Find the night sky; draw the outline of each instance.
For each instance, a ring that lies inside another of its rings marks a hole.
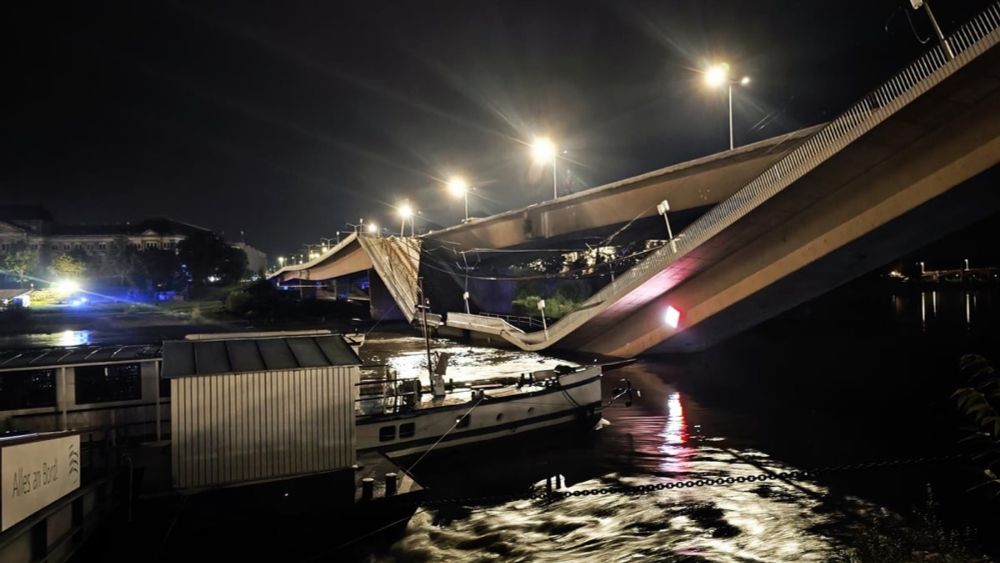
[[[551,197],[551,173],[532,165],[525,144],[538,135],[551,135],[566,152],[559,170],[563,192],[576,191],[728,148],[725,93],[708,91],[697,72],[713,60],[729,60],[736,74],[753,80],[734,95],[735,142],[743,144],[827,120],[921,52],[932,33],[923,12],[913,12],[907,0],[693,1],[627,2],[623,0],[551,2],[465,0],[388,2],[22,2],[5,4],[2,28],[4,74],[0,128],[0,203],[42,203],[65,223],[123,222],[161,215],[222,231],[231,240],[241,237],[270,253],[290,253],[363,217],[399,228],[390,206],[408,197],[421,212],[420,222],[451,224],[462,216],[462,203],[449,198],[441,185],[452,173],[464,174],[477,188],[469,204],[479,217]],[[946,32],[989,3],[985,0],[934,3],[935,13]]]

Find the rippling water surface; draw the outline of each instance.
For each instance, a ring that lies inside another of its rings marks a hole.
[[[368,545],[361,551],[374,561],[456,561],[499,560],[544,561],[851,561],[853,537],[884,523],[896,525],[895,533],[907,533],[889,510],[814,483],[772,481],[663,491],[637,497],[615,495],[572,497],[547,504],[527,500],[483,505],[458,505],[420,511],[410,521],[402,537],[392,545]],[[419,480],[431,488],[431,498],[469,497],[519,492],[544,486],[547,476],[561,475],[569,490],[662,483],[690,479],[746,476],[797,469],[760,449],[769,439],[753,421],[721,410],[705,408],[667,381],[684,371],[661,362],[640,362],[605,375],[605,398],[621,378],[629,378],[643,393],[633,407],[614,405],[603,412],[610,425],[584,436],[569,429],[535,438],[520,437],[497,444],[431,455],[412,471]],[[456,380],[479,379],[498,373],[513,374],[566,361],[531,353],[440,342],[434,348],[454,353],[452,375]],[[362,351],[368,361],[389,363],[403,374],[427,369],[423,341],[415,338],[376,339],[368,341]]]

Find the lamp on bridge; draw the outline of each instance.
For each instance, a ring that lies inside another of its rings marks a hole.
[[[414,211],[410,204],[405,202],[399,206],[397,210],[401,220],[401,229],[400,236],[404,236],[405,232],[405,225],[408,219],[411,225],[411,237],[414,233],[413,217]]]
[[[286,260],[284,256],[280,256],[276,259],[278,260],[279,267],[283,268],[285,261]]]
[[[546,136],[541,138],[536,138],[531,147],[532,156],[536,163],[541,164],[546,164],[551,163],[553,174],[553,199],[557,199],[558,195],[557,184],[557,149],[555,144]]]
[[[468,192],[470,188],[467,182],[462,177],[452,177],[447,184],[448,189],[452,196],[457,197],[464,197],[465,207],[465,221],[469,220]]]
[[[544,332],[546,340],[548,340],[549,336],[547,328],[547,322],[545,316],[545,308],[546,304],[544,299],[540,299],[537,304],[537,307],[541,314]]]
[[[375,235],[379,232],[378,225],[373,222],[367,224],[366,228],[366,232],[371,235]]]
[[[675,254],[677,251],[677,247],[674,239],[669,221],[668,214],[670,207],[667,200],[664,200],[657,205],[657,211],[664,217],[670,244],[673,251]]]
[[[733,85],[747,86],[750,82],[750,78],[746,75],[737,81],[729,78],[730,65],[724,62],[713,65],[704,71],[704,78],[706,83],[709,87],[716,88],[725,84],[728,89],[728,106],[730,151],[734,149],[732,97]]]
[[[672,329],[676,329],[678,327],[680,318],[680,311],[671,305],[668,306],[664,314],[664,323]]]

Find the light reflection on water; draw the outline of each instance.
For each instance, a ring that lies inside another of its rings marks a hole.
[[[971,329],[979,325],[984,325],[981,329],[1000,320],[1000,311],[994,305],[996,291],[982,289],[947,288],[940,290],[923,290],[919,292],[919,304],[915,293],[892,294],[893,313],[896,320],[906,322],[918,317],[922,332],[948,330],[959,323]]]
[[[431,339],[431,353],[450,353],[446,379],[466,381],[496,377],[516,377],[523,373],[552,368],[559,364],[576,365],[575,363],[535,353],[467,345],[441,339]],[[420,376],[422,384],[430,386],[427,368],[427,353],[424,339],[419,337],[368,338],[359,353],[366,364],[385,364],[397,372],[400,378]]]
[[[547,505],[522,500],[475,508],[459,506],[416,513],[399,542],[372,550],[375,561],[456,561],[481,560],[564,561],[827,561],[843,557],[850,549],[842,539],[858,532],[859,525],[883,509],[856,499],[831,494],[826,488],[813,483],[774,481],[663,491],[639,497],[613,496],[569,497]],[[483,450],[467,450],[469,457],[457,463],[459,475],[447,476],[448,464],[434,471],[431,495],[439,481],[452,487],[445,496],[484,496],[497,479],[543,487],[545,475],[564,473],[570,491],[622,485],[642,485],[690,479],[746,476],[796,469],[753,447],[730,446],[727,437],[712,433],[714,412],[702,408],[650,370],[650,364],[638,363],[615,372],[605,380],[605,394],[622,376],[631,379],[643,392],[632,408],[605,408],[604,415],[612,424],[595,434],[596,440],[583,445],[556,444],[548,447],[545,462],[525,443],[512,446],[514,454],[483,460]],[[456,376],[482,379],[482,371],[514,373],[561,361],[534,354],[441,342],[439,348],[455,352]],[[371,358],[382,358],[400,369],[422,369],[426,359],[419,339],[409,339],[401,355],[408,359],[397,363],[387,356],[388,348],[361,350]]]
[[[92,330],[66,330],[61,332],[47,333],[21,334],[10,336],[0,336],[0,349],[25,348],[40,348],[62,346],[68,347],[86,345],[91,344],[92,336]]]

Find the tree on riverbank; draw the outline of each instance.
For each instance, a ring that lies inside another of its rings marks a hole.
[[[206,231],[192,234],[178,244],[178,257],[189,275],[191,283],[196,286],[200,286],[217,281],[223,285],[229,285],[239,282],[246,273],[247,265],[247,258],[245,253],[241,250],[231,246],[215,233]]]
[[[86,270],[86,264],[82,259],[66,254],[61,254],[55,258],[49,268],[57,278],[80,278]]]
[[[959,409],[964,417],[972,426],[965,441],[973,448],[973,457],[982,467],[986,480],[980,487],[990,489],[994,495],[1000,494],[1000,429],[1000,378],[988,360],[982,356],[970,353],[960,359],[960,372],[967,382],[967,386],[957,390],[953,395]]]
[[[29,273],[33,271],[38,265],[38,260],[37,253],[31,250],[23,243],[19,243],[15,247],[4,256],[2,264],[3,269],[14,277],[19,284],[24,284]]]

